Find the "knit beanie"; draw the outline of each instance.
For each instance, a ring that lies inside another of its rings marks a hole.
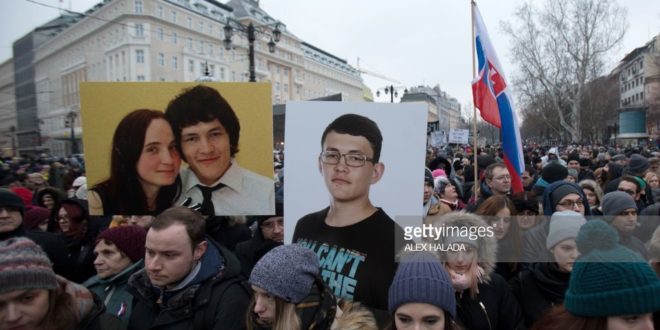
[[[18,208],[22,216],[24,213],[24,204],[21,198],[16,194],[10,190],[2,188],[0,188],[0,207],[4,206],[9,207],[14,207]]]
[[[580,159],[579,154],[575,152],[573,152],[569,154],[567,158],[567,162],[574,161],[578,161],[579,163]]]
[[[564,180],[568,176],[568,172],[567,168],[556,161],[551,161],[543,167],[541,176],[543,180],[550,184],[557,181]]]
[[[253,216],[252,218],[254,222],[255,220],[260,227],[263,222],[264,222],[269,219],[275,217],[283,217],[283,203],[281,202],[277,202],[276,200],[275,205],[275,214],[273,215],[257,216]]]
[[[632,173],[638,174],[642,173],[648,169],[650,165],[648,159],[643,156],[639,154],[632,154],[630,157],[628,164],[628,171]]]
[[[573,178],[576,183],[579,175],[577,170],[572,168],[568,169],[567,170],[568,176],[574,177]]]
[[[552,203],[553,209],[557,207],[556,206],[561,200],[561,199],[570,194],[577,194],[581,196],[582,196],[582,192],[577,190],[576,186],[567,184],[560,186],[552,191],[551,195],[550,195]]]
[[[602,205],[602,209],[603,215],[608,216],[616,216],[622,213],[624,210],[632,208],[637,209],[637,206],[633,198],[628,193],[620,191],[614,191],[604,195],[601,205]]]
[[[390,313],[393,314],[402,305],[410,303],[424,303],[436,306],[449,313],[454,320],[456,312],[456,301],[453,287],[449,276],[434,255],[428,252],[411,253],[403,257],[399,265],[389,290],[388,304]]]
[[[660,280],[650,266],[635,252],[618,244],[618,235],[614,229],[601,220],[591,220],[580,229],[576,242],[581,255],[574,264],[570,277],[569,285],[565,295],[564,304],[566,309],[572,314],[585,317],[604,317],[618,315],[632,315],[658,312],[660,308]]]
[[[550,220],[549,232],[546,241],[546,246],[549,250],[564,240],[576,238],[580,227],[586,223],[585,217],[574,211],[567,210],[565,211],[554,212]]]
[[[0,241],[0,294],[18,290],[37,289],[45,289],[50,290],[57,288],[56,276],[52,268],[50,260],[41,247],[31,240],[23,237],[15,237]]]
[[[311,289],[314,282],[319,273],[320,264],[314,251],[297,244],[277,246],[264,255],[256,264],[251,272],[249,280],[250,284],[254,285],[283,300],[289,303],[297,304],[310,294]]]
[[[32,191],[24,187],[13,187],[9,189],[22,199],[24,206],[28,206],[32,205],[33,195]]]
[[[611,161],[617,161],[626,160],[626,156],[623,154],[618,154],[614,155],[611,159]]]
[[[27,230],[32,230],[36,228],[44,219],[49,219],[51,211],[45,208],[37,206],[33,206],[28,210],[26,211],[24,216],[23,227]]]
[[[145,242],[147,233],[142,227],[135,225],[126,225],[107,229],[102,232],[97,236],[96,243],[102,240],[106,240],[111,242],[134,263],[145,257]]]

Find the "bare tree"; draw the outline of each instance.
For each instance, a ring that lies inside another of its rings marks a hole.
[[[512,56],[519,70],[513,79],[522,105],[532,105],[536,99],[541,98],[548,102],[547,106],[554,111],[553,116],[545,112],[544,120],[556,115],[560,127],[568,133],[573,141],[582,141],[582,129],[581,118],[583,93],[587,82],[599,76],[603,71],[605,55],[621,43],[627,28],[626,11],[611,0],[546,0],[542,8],[535,8],[536,2],[526,2],[519,6],[514,16],[515,25],[508,23],[502,23],[503,30],[512,38]]]

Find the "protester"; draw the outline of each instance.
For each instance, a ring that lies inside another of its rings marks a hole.
[[[603,214],[603,219],[611,225],[617,232],[620,239],[618,243],[640,254],[644,259],[648,259],[648,252],[642,241],[633,234],[638,225],[637,218],[637,205],[630,194],[620,191],[615,191],[606,194],[603,198],[603,204],[602,208]]]
[[[456,243],[464,248],[457,251],[439,252],[445,268],[450,275],[456,293],[457,307],[457,323],[468,329],[513,329],[522,328],[524,321],[521,309],[505,280],[499,275],[494,272],[497,244],[495,238],[487,235],[473,237],[459,233],[469,231],[477,231],[481,228],[486,229],[487,225],[481,217],[473,214],[460,212],[453,212],[444,215],[433,224],[437,227],[449,227],[466,228],[457,232],[453,235],[442,236],[438,242],[446,245]]]
[[[0,240],[0,329],[47,329],[60,330],[79,329],[83,330],[92,329],[125,329],[120,320],[106,313],[102,301],[95,295],[84,287],[69,281],[53,272],[50,261],[41,248],[31,240],[21,237]]]
[[[435,205],[439,203],[438,197],[435,196],[435,189],[434,178],[432,172],[427,167],[425,170],[424,182],[423,205],[423,217],[430,215],[432,209]]]
[[[54,232],[56,231],[58,218],[58,213],[61,203],[65,198],[64,193],[56,188],[49,187],[43,189],[38,192],[36,197],[37,201],[36,205],[43,207],[47,209],[51,212],[49,217],[49,221],[47,231]]]
[[[585,216],[591,216],[591,212],[586,198],[580,187],[573,183],[562,181],[558,181],[551,184],[544,190],[543,201],[543,211],[545,216],[551,216],[554,212],[559,211],[571,210]],[[546,240],[549,230],[550,221],[545,222],[525,232],[523,236],[523,248],[522,261],[527,263],[538,262],[549,262],[553,260],[546,247]]]
[[[532,191],[526,191],[512,195],[512,200],[515,207],[517,216],[515,217],[515,221],[517,221],[521,236],[528,230],[536,226],[540,222],[539,213],[539,204],[536,197]]]
[[[636,253],[618,244],[617,232],[601,220],[591,220],[580,228],[576,242],[581,255],[573,265],[568,288],[565,294],[564,304],[553,309],[534,325],[533,329],[563,330],[568,329],[654,329],[652,314],[660,311],[660,280],[648,264]]]
[[[412,329],[426,329],[451,330],[459,328],[455,323],[456,315],[456,298],[450,277],[440,263],[436,256],[427,252],[409,254],[403,256],[389,290],[389,310],[393,315],[393,323],[389,328],[393,330]]]
[[[90,223],[85,202],[73,199],[67,199],[62,201],[58,213],[58,229],[67,246],[68,256],[75,270],[71,275],[70,279],[77,283],[82,283],[95,274],[93,263],[94,261],[94,246],[92,238],[93,235],[89,235],[89,227]]]
[[[129,279],[129,292],[135,297],[133,309],[129,321],[128,329],[149,329],[155,326],[167,329],[209,329],[219,326],[229,329],[242,329],[245,323],[245,311],[248,306],[249,297],[247,289],[241,284],[240,263],[232,253],[205,236],[203,215],[184,207],[172,207],[157,216],[147,234],[145,244],[145,268],[133,274]]]
[[[271,216],[260,216],[256,217],[257,226],[251,239],[237,244],[234,252],[241,262],[241,272],[245,277],[249,277],[253,267],[262,256],[272,249],[282,244],[284,239],[283,203],[276,203],[276,213]]]
[[[562,165],[557,161],[551,161],[544,166],[541,172],[541,178],[538,179],[534,186],[533,190],[537,196],[541,197],[544,193],[545,189],[551,184],[558,181],[563,181],[568,175],[568,171],[566,167]]]
[[[146,232],[142,227],[128,225],[107,229],[96,238],[94,266],[97,274],[82,284],[101,298],[105,305],[107,312],[118,317],[127,325],[133,306],[133,298],[127,291],[129,277],[144,267],[143,259],[145,254],[145,247]]]
[[[180,191],[180,183],[178,176],[181,159],[176,147],[175,139],[170,125],[161,111],[142,109],[130,112],[122,119],[115,130],[112,141],[109,178],[93,187],[88,193],[91,214],[108,216],[120,214],[131,215],[154,215],[173,205]]]
[[[12,237],[26,237],[32,240],[42,247],[47,254],[53,265],[54,271],[59,275],[69,277],[71,273],[75,271],[71,266],[71,262],[65,242],[60,235],[48,232],[25,229],[23,225],[24,219],[24,207],[23,202],[19,196],[7,189],[0,188],[0,241]]]
[[[45,232],[47,231],[51,213],[51,211],[45,208],[37,206],[34,206],[25,212],[23,226],[25,230],[37,230]]]
[[[511,190],[511,176],[507,168],[504,163],[493,163],[484,170],[484,186],[483,183],[480,192],[480,198],[473,203],[470,203],[467,207],[468,212],[473,212],[488,198],[493,195],[508,195]]]
[[[520,303],[525,319],[525,325],[529,327],[553,306],[562,304],[565,292],[568,287],[570,275],[575,261],[579,255],[575,242],[580,227],[586,223],[586,219],[581,215],[573,211],[558,211],[551,216],[549,233],[546,242],[546,246],[553,256],[553,262],[549,263],[542,262],[534,263],[511,280],[512,291]]]
[[[514,276],[520,271],[519,262],[522,252],[521,234],[518,226],[518,222],[514,220],[516,215],[516,209],[513,203],[508,197],[500,195],[494,195],[485,200],[474,213],[479,215],[493,228],[494,236],[497,240],[497,246],[496,265],[495,272],[501,276],[507,281]]]
[[[600,206],[603,195],[603,192],[601,188],[595,181],[591,180],[583,180],[579,182],[579,186],[581,187],[584,194],[587,199],[588,204],[591,211],[592,215],[602,215],[602,211],[600,210]]]
[[[320,277],[320,266],[315,253],[308,249],[299,245],[294,244],[277,247],[268,252],[256,264],[251,272],[249,281],[252,287],[253,295],[247,314],[247,329],[254,329],[269,328],[275,330],[298,329],[314,329],[325,330],[330,329],[341,318],[349,319],[349,313],[338,310],[336,298]],[[362,320],[351,320],[362,325],[369,325],[364,329],[377,329],[375,320],[370,313],[364,313]],[[339,329],[351,327],[345,322]]]

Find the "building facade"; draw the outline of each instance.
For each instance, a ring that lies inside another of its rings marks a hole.
[[[103,0],[83,14],[67,14],[38,28],[26,37],[34,38],[38,30],[48,26],[45,33],[38,34],[40,42],[18,40],[14,46],[14,68],[31,74],[20,77],[20,84],[32,88],[27,92],[34,96],[24,104],[16,104],[19,131],[32,131],[37,133],[37,138],[19,140],[19,151],[28,152],[41,145],[55,155],[63,156],[83,148],[80,144],[82,132],[80,124],[79,83],[87,81],[123,81],[128,82],[151,81],[194,81],[203,76],[222,82],[247,82],[249,67],[247,34],[241,29],[251,23],[259,29],[254,43],[256,81],[273,83],[273,104],[281,104],[291,100],[301,100],[339,93],[347,100],[362,101],[362,80],[358,72],[340,58],[304,42],[287,30],[285,25],[263,11],[256,0],[232,0],[225,4],[212,0]],[[268,43],[276,26],[283,33],[274,53],[269,52]],[[236,30],[228,50],[223,42],[225,26],[229,22]],[[16,100],[23,100],[17,84],[19,80],[15,78]]]
[[[434,131],[440,131],[442,135],[447,136],[451,128],[463,128],[461,117],[461,106],[457,99],[452,97],[445,92],[441,90],[439,84],[433,87],[425,86],[418,86],[409,88],[405,94],[401,97],[401,102],[409,102],[429,100],[434,106],[435,118],[430,112],[428,120],[429,132]]]
[[[616,138],[623,143],[631,143],[636,144],[645,139],[658,140],[660,130],[659,116],[660,108],[660,34],[643,46],[635,49],[624,57],[612,73],[618,75],[620,100],[619,104],[618,127]]]

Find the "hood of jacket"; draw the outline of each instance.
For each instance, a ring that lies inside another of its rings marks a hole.
[[[585,212],[585,216],[591,216],[591,210],[588,204],[588,200],[584,195],[583,191],[577,184],[565,181],[557,181],[549,185],[545,190],[543,194],[543,211],[545,216],[551,216],[554,212],[554,207],[552,204],[551,194],[558,188],[562,186],[567,185],[572,186],[579,194],[583,202]]]
[[[198,273],[190,280],[181,289],[160,291],[163,289],[151,285],[145,268],[133,274],[129,279],[129,292],[146,300],[154,302],[162,295],[163,304],[174,308],[183,305],[188,304],[195,296],[197,291],[201,285],[208,281],[218,283],[225,279],[240,275],[240,261],[228,250],[207,237],[208,247],[201,260],[201,264]]]
[[[478,264],[483,268],[486,282],[490,282],[490,275],[494,270],[496,261],[497,249],[497,241],[494,236],[490,237],[486,235],[477,237],[478,246],[477,250]],[[450,212],[436,219],[432,224],[436,227],[442,227],[446,228],[451,227],[468,227],[488,227],[487,223],[479,216],[475,214],[463,212]],[[441,235],[436,243],[446,243],[447,235]]]

